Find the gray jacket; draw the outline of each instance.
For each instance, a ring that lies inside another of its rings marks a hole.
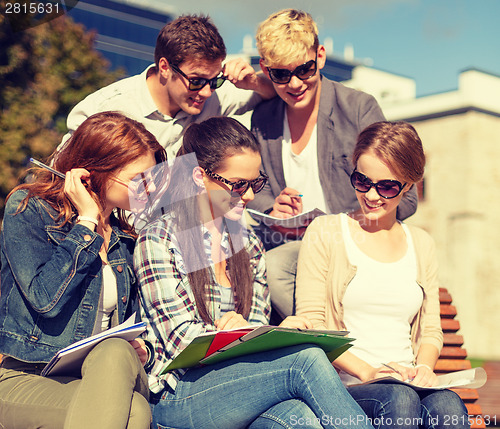
[[[348,88],[341,84],[330,80],[322,76],[322,81],[317,126],[317,140],[320,183],[322,185],[329,212],[333,214],[353,210],[359,207],[354,191],[350,183],[350,177],[353,169],[351,158],[358,134],[367,126],[375,122],[385,120],[384,116],[374,97],[363,92]],[[262,167],[269,177],[268,183],[249,205],[249,207],[262,212],[271,208],[277,195],[286,187],[282,161],[282,146],[285,103],[281,98],[276,97],[258,104],[252,116],[251,129],[261,145]],[[404,219],[410,216],[417,210],[417,196],[415,187],[405,195],[398,208],[398,219]]]

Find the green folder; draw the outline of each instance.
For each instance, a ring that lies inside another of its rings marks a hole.
[[[213,354],[202,360],[201,363],[207,365],[214,364],[225,360],[250,354],[268,351],[291,346],[303,344],[313,344],[323,349],[331,361],[332,361],[353,345],[349,344],[355,339],[341,335],[319,332],[292,330],[284,330],[277,328],[256,337],[254,337],[247,341],[242,341],[237,345],[227,350]]]
[[[209,335],[198,336],[163,370],[160,374],[164,374],[174,369],[187,368],[195,366],[205,357],[212,341],[216,334],[214,331],[213,334]]]
[[[206,354],[216,334],[205,335],[195,338],[160,374],[176,369],[193,367],[199,364],[208,365],[224,361],[229,359],[254,353],[258,353],[301,344],[313,344],[324,350],[331,362],[352,346],[353,338],[349,338],[346,331],[327,331],[303,330],[266,326],[262,326],[247,334],[249,339],[245,339],[245,336],[208,356]],[[264,333],[255,336],[260,330]]]

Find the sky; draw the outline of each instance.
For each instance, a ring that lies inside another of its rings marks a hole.
[[[459,72],[469,68],[475,68],[500,76],[500,0],[128,0],[137,3],[168,7],[177,14],[190,13],[204,13],[210,15],[224,38],[229,54],[241,52],[244,35],[254,35],[258,24],[274,11],[290,7],[304,10],[310,13],[318,24],[320,44],[328,37],[333,39],[334,55],[343,56],[345,45],[353,45],[355,60],[364,61],[376,68],[415,79],[419,96],[457,89]]]

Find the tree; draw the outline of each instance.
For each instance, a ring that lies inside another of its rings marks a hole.
[[[75,23],[67,16],[61,16],[53,20],[20,32],[13,32],[4,14],[0,19],[0,121],[0,216],[3,216],[5,197],[19,182],[25,173],[29,156],[42,159],[50,155],[60,141],[66,129],[65,120],[72,107],[90,93],[124,76],[123,71],[109,72],[109,63],[93,48],[95,33],[86,32],[83,26]],[[2,11],[5,6],[5,0],[0,0]]]

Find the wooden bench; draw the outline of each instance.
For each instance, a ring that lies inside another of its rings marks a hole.
[[[441,321],[444,337],[444,345],[435,368],[435,373],[444,373],[472,368],[471,364],[467,357],[467,350],[463,347],[464,341],[462,335],[458,334],[460,327],[460,323],[456,318],[457,312],[456,307],[452,305],[452,298],[449,292],[444,288],[440,288],[440,299]],[[485,424],[482,418],[482,412],[480,404],[477,401],[479,397],[477,389],[453,389],[462,399],[466,406],[472,423],[471,428],[486,428]]]

